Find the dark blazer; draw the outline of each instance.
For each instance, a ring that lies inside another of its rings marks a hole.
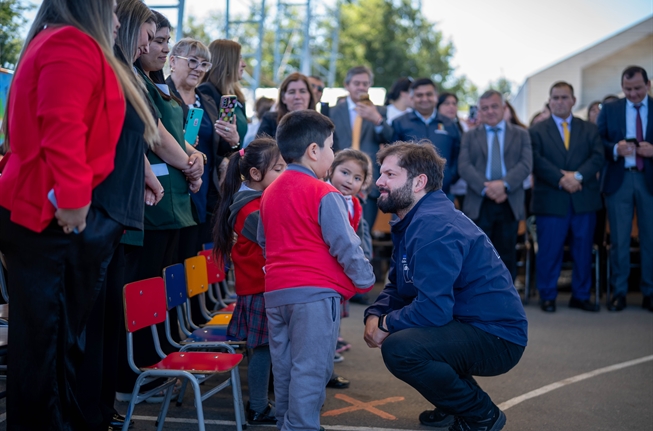
[[[324,102],[319,102],[320,108],[320,113],[321,113],[326,116],[329,117],[330,109],[330,107],[328,103]]]
[[[625,98],[612,102],[608,103],[603,106],[598,118],[598,126],[600,135],[603,141],[605,153],[605,158],[607,162],[601,178],[601,191],[607,194],[615,193],[620,187],[623,181],[624,175],[624,158],[619,156],[615,162],[613,155],[614,145],[626,138],[626,99]],[[648,111],[647,128],[644,134],[645,141],[653,144],[653,98],[648,95]],[[645,181],[649,192],[653,193],[653,158],[643,158],[644,164],[644,171]]]
[[[567,216],[570,200],[575,213],[582,213],[596,211],[602,207],[597,174],[602,168],[604,164],[603,145],[598,132],[598,128],[592,123],[573,117],[571,124],[569,151],[565,149],[562,138],[553,118],[536,124],[529,129],[533,150],[533,166],[534,182],[532,202],[532,211],[536,214],[558,216]],[[572,194],[567,192],[559,187],[559,181],[563,175],[561,170],[572,171],[578,171],[583,177],[582,190]]]
[[[352,130],[347,102],[343,102],[330,109],[329,117],[333,122],[335,126],[334,141],[334,150],[336,151],[351,147],[352,137]],[[368,121],[364,120],[362,126],[360,144],[360,149],[367,154],[374,160],[379,149],[379,145],[383,143],[390,143],[392,138],[392,128],[384,121],[382,124],[383,128],[381,133],[376,133],[374,124]],[[386,117],[386,107],[376,106],[377,110],[385,120]]]
[[[256,137],[269,136],[276,140],[276,132],[278,124],[277,117],[279,112],[273,111],[269,111],[261,118],[261,122],[257,132]]]
[[[463,210],[466,215],[473,220],[478,218],[484,197],[482,193],[485,184],[488,180],[485,175],[488,159],[487,133],[484,126],[479,126],[467,132],[463,136],[458,165],[458,171],[460,175],[467,183],[467,192],[464,202]],[[516,220],[523,220],[525,216],[525,210],[523,181],[530,175],[532,168],[532,153],[531,140],[528,131],[520,127],[507,123],[504,138],[504,159],[506,174],[502,180],[508,184],[508,201]]]
[[[458,156],[460,151],[461,137],[458,127],[450,120],[437,114],[434,121],[427,125],[413,112],[409,112],[398,117],[393,120],[393,142],[398,141],[418,141],[423,139],[427,139],[437,148],[439,155],[446,159],[447,164],[445,170],[442,189],[445,193],[449,193],[450,185],[457,181],[459,177],[458,172]]]

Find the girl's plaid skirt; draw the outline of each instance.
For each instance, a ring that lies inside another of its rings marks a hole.
[[[264,298],[264,293],[253,294],[255,295],[238,296],[235,309],[227,330],[228,335],[242,341],[246,341],[247,348],[254,348],[259,346],[268,344],[268,329]]]

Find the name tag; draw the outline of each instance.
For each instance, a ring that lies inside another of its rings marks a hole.
[[[168,167],[167,164],[163,163],[158,163],[160,164],[155,164],[151,165],[151,168],[154,174],[158,177],[162,176],[169,175]]]
[[[437,129],[435,131],[436,134],[448,135],[448,132],[446,130],[442,129],[443,130]]]

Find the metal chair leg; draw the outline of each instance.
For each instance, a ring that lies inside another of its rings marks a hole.
[[[169,405],[175,385],[173,383],[166,391],[165,397],[159,415],[157,422],[157,431],[162,431],[165,419],[169,406]]]
[[[236,421],[237,430],[242,431],[243,425],[246,421],[241,389],[239,372],[237,367],[231,370],[231,381],[232,391],[234,403],[234,409]]]
[[[197,412],[198,424],[199,431],[205,431],[205,426],[204,421],[202,401],[202,396],[201,396],[199,384],[196,378],[193,377],[191,383],[193,389],[195,400],[194,400]]]
[[[188,382],[188,379],[184,379],[181,389],[177,398],[176,405],[178,407],[182,405],[184,397]]]
[[[132,397],[129,403],[127,411],[125,415],[125,421],[123,426],[122,431],[128,431],[130,420],[131,422],[131,417],[133,413],[140,388],[143,382],[147,376],[147,373],[143,373],[138,376],[133,389],[132,393]]]

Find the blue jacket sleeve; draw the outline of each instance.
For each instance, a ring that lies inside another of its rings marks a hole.
[[[397,118],[393,121],[392,126],[393,132],[392,143],[399,141],[401,141],[403,135],[401,125]]]
[[[407,280],[411,280],[417,292],[415,299],[403,308],[388,313],[385,321],[390,332],[394,332],[411,327],[427,327],[442,326],[448,323],[453,319],[454,295],[454,284],[461,271],[464,258],[464,245],[458,236],[454,234],[445,226],[430,235],[424,235],[424,232],[433,231],[433,227],[421,221],[411,225],[407,233],[406,254],[408,256],[407,267],[402,274]],[[440,235],[446,231],[447,235]]]
[[[453,138],[451,153],[451,160],[447,162],[450,164],[451,170],[451,177],[452,175],[451,184],[455,183],[460,177],[458,170],[458,159],[460,151],[461,145],[461,135],[456,125],[453,123],[447,126],[447,132],[451,134]]]
[[[388,277],[388,282],[383,290],[379,295],[374,304],[367,308],[364,314],[364,323],[370,315],[380,316],[391,312],[391,311],[400,309],[406,306],[407,302],[399,293],[397,290],[396,281],[396,268],[394,254],[391,259],[390,267]]]

